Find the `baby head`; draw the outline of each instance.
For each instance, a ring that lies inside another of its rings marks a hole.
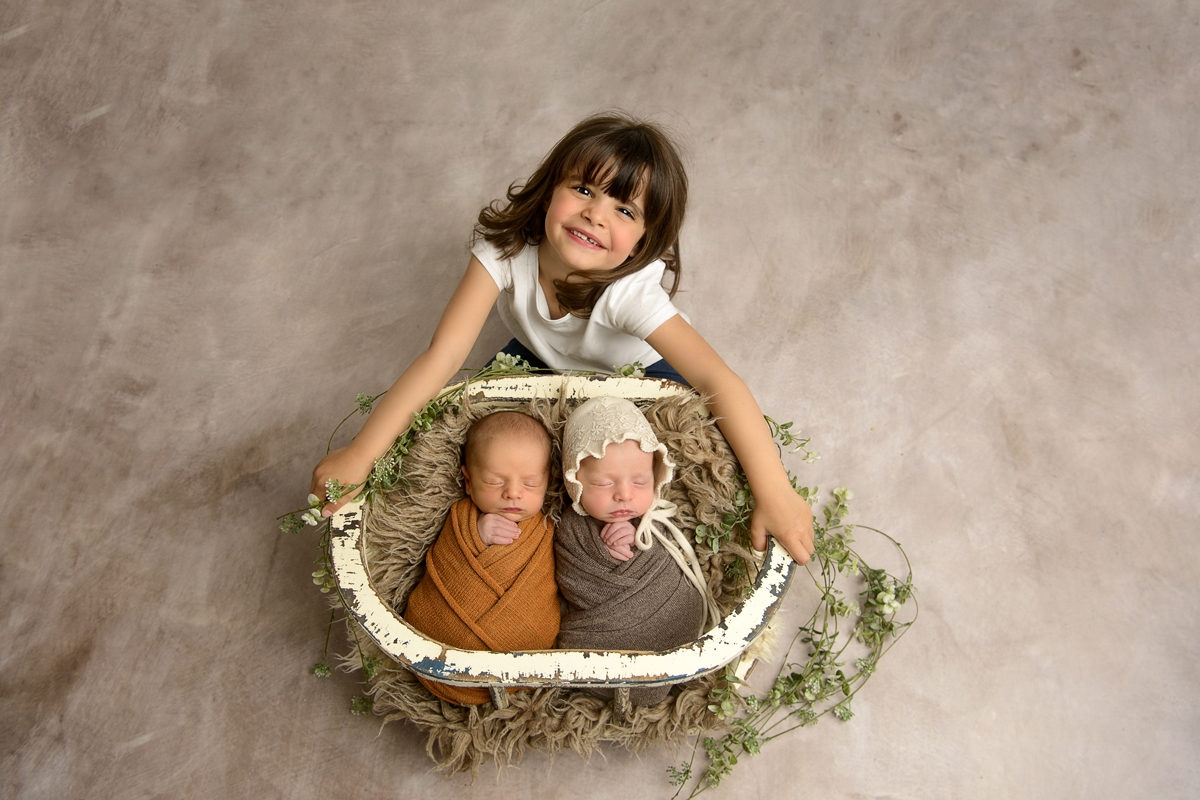
[[[519,412],[501,411],[480,418],[469,427],[464,444],[464,462],[462,468],[466,492],[481,513],[499,515],[515,523],[533,517],[542,507],[548,486],[551,445],[549,434],[543,424],[530,416]]]
[[[614,397],[596,397],[582,404],[567,421],[563,438],[563,478],[575,512],[606,522],[626,521],[644,515],[659,498],[662,488],[670,481],[674,466],[664,445],[660,443],[646,419],[631,401]]]

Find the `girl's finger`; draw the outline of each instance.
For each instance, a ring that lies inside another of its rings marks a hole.
[[[757,520],[752,518],[749,532],[752,546],[755,551],[759,553],[765,552],[767,545],[767,535],[764,527]]]

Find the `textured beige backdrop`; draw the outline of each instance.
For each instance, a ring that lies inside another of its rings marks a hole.
[[[326,611],[309,581],[312,540],[279,534],[272,517],[301,503],[325,436],[360,391],[382,391],[425,343],[464,265],[472,218],[585,114],[612,105],[654,117],[676,131],[687,151],[694,197],[684,232],[684,308],[775,417],[797,420],[824,458],[799,470],[805,482],[855,490],[854,519],[888,529],[904,542],[916,567],[923,616],[858,700],[853,722],[827,721],[772,744],[712,797],[931,798],[1184,798],[1200,794],[1198,676],[1200,260],[1200,4],[1194,2],[633,2],[441,2],[0,0],[0,469],[5,509],[0,572],[0,797],[664,797],[668,752],[527,758],[522,767],[469,782],[432,775],[417,732],[348,714],[355,681],[306,674],[321,648]],[[493,319],[476,349],[476,364],[507,338]]]

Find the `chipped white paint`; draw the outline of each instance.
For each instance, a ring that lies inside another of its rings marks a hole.
[[[608,651],[559,650],[504,653],[453,649],[426,637],[406,624],[377,594],[369,580],[361,546],[362,524],[361,503],[351,502],[332,517],[331,557],[339,590],[353,618],[391,658],[424,676],[448,683],[471,686],[604,685],[617,686],[670,684],[711,672],[737,659],[772,617],[788,586],[796,565],[784,549],[771,540],[751,594],[722,623],[691,644],[660,653]],[[650,399],[688,392],[686,387],[667,381],[627,378],[598,378],[540,376],[492,380],[470,388],[472,400],[500,404],[540,397],[584,398],[601,395],[624,396],[634,400]]]
[[[654,400],[664,397],[691,393],[691,389],[674,381],[654,379],[596,376],[540,375],[501,378],[480,382],[469,389],[469,397],[475,402],[526,402],[535,398],[586,399],[599,396],[612,396],[625,397],[635,401]]]

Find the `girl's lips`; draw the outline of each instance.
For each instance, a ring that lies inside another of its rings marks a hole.
[[[601,250],[605,249],[592,237],[585,232],[581,230],[573,228],[566,228],[567,232],[576,243],[590,249]]]
[[[632,510],[626,509],[619,509],[611,513],[611,516],[616,517],[629,517],[634,515]]]

